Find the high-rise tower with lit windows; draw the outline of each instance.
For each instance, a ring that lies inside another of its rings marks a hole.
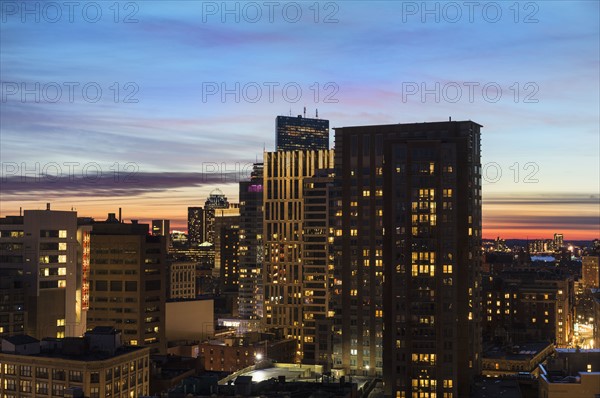
[[[468,396],[470,381],[479,372],[481,356],[480,291],[481,205],[480,125],[470,121],[347,127],[336,129],[336,152],[335,156],[336,194],[333,224],[335,239],[334,251],[335,259],[333,300],[335,305],[334,366],[352,374],[383,375],[386,396],[407,398],[415,396],[455,398]]]

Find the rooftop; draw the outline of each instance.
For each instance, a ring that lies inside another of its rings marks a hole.
[[[519,345],[516,345],[511,348],[503,348],[498,346],[494,346],[484,349],[483,359],[495,359],[518,360],[524,360],[531,359],[553,344],[546,342],[533,342]]]
[[[21,335],[17,335],[3,338],[5,340],[16,346],[17,345],[23,345],[28,344],[39,343],[39,340],[36,339],[28,335],[23,334]]]

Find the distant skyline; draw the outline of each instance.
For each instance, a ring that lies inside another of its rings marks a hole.
[[[72,11],[59,1],[22,11],[22,2],[3,2],[0,18],[0,156],[1,168],[0,216],[18,214],[19,209],[43,209],[48,201],[54,209],[77,209],[79,215],[102,219],[122,206],[124,219],[172,219],[172,229],[186,229],[187,206],[202,206],[211,190],[219,187],[233,203],[237,200],[237,181],[266,150],[275,150],[275,116],[306,114],[330,120],[330,127],[429,121],[470,120],[482,124],[483,204],[483,234],[485,238],[549,238],[557,231],[572,240],[599,238],[600,230],[600,75],[599,2],[483,2],[472,11],[462,2],[275,2],[272,11],[261,2],[228,2],[226,11],[222,2],[83,2]],[[54,179],[59,166],[64,178]],[[88,178],[80,177],[85,164]],[[43,170],[51,176],[38,178]],[[94,179],[100,169],[104,177]]]

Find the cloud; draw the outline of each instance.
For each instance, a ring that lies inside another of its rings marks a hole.
[[[134,165],[126,171],[116,173],[104,171],[101,176],[97,172],[98,168],[89,167],[85,176],[66,173],[59,177],[50,173],[46,175],[3,176],[0,182],[0,190],[2,194],[2,201],[10,201],[14,200],[25,201],[38,200],[43,197],[64,198],[93,198],[99,200],[104,197],[133,197],[145,195],[151,193],[159,193],[170,191],[174,193],[179,189],[227,184],[234,184],[249,177],[253,164],[240,164],[239,170],[221,170],[218,164],[206,164],[206,173],[166,172],[136,172]]]

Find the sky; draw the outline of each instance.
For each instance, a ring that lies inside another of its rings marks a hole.
[[[20,209],[43,209],[48,201],[55,210],[77,209],[78,215],[103,219],[121,206],[125,220],[171,219],[174,228],[186,230],[187,206],[202,206],[209,193],[219,187],[233,203],[238,199],[238,181],[247,177],[253,162],[262,160],[263,150],[274,150],[275,116],[304,114],[330,120],[330,127],[470,119],[482,125],[483,235],[487,238],[549,238],[557,231],[568,239],[597,239],[600,234],[600,6],[598,1],[481,2],[329,1],[320,2],[80,1],[74,2],[0,1],[0,216],[15,215]]]

